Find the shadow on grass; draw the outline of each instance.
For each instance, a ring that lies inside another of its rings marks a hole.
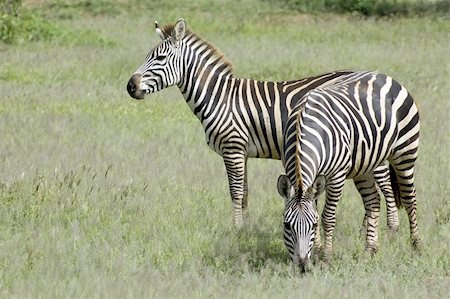
[[[239,229],[232,227],[222,230],[218,233],[210,246],[211,250],[203,255],[203,262],[207,265],[213,267],[216,271],[225,272],[241,273],[248,272],[259,272],[263,270],[267,270],[271,271],[283,267],[289,264],[289,258],[283,242],[281,227],[271,227],[265,219],[259,219],[247,224],[243,228]]]

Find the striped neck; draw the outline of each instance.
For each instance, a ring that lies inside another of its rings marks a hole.
[[[227,88],[228,84],[226,83],[228,79],[232,78],[232,65],[225,59],[220,51],[210,44],[202,39],[194,33],[189,33],[184,39],[182,57],[186,57],[181,62],[182,80],[178,86],[187,103],[196,116],[201,119],[207,102],[213,101],[217,103],[227,96],[222,91],[223,88]]]

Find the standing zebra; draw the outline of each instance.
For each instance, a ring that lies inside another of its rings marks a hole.
[[[132,76],[127,85],[128,92],[133,98],[142,99],[146,95],[173,85],[178,86],[191,110],[201,122],[205,132],[207,144],[217,153],[223,157],[229,181],[229,187],[234,207],[234,221],[237,226],[242,225],[242,208],[247,208],[247,196],[248,192],[246,163],[248,157],[280,159],[282,150],[283,134],[285,124],[292,109],[309,90],[339,82],[354,74],[350,71],[339,71],[300,80],[284,82],[265,82],[248,79],[240,79],[232,77],[232,66],[218,50],[194,33],[187,31],[185,21],[181,19],[174,25],[168,25],[160,29],[156,22],[156,32],[162,40],[156,47],[149,52],[144,62]],[[385,195],[387,205],[388,225],[390,229],[396,230],[398,226],[398,214],[389,180],[388,167],[380,166],[375,173],[376,180]],[[367,194],[363,181],[355,182],[360,194]]]
[[[372,72],[358,72],[338,84],[312,90],[306,96],[294,109],[287,123],[284,139],[284,158],[286,175],[281,175],[278,181],[278,191],[285,199],[284,230],[284,241],[294,265],[299,265],[304,271],[310,257],[312,248],[321,246],[317,226],[319,220],[316,202],[319,195],[326,189],[326,200],[322,215],[325,242],[323,252],[325,261],[329,262],[332,252],[332,237],[335,224],[335,211],[343,190],[344,180],[348,178],[357,178],[365,181],[368,190],[374,189],[373,170],[385,160],[389,161],[394,183],[393,187],[406,210],[409,218],[411,239],[414,247],[418,247],[420,242],[416,216],[416,199],[414,181],[414,166],[417,156],[420,124],[418,110],[412,97],[404,87],[388,76]],[[365,200],[365,205],[368,224],[366,248],[369,252],[377,252],[377,231],[380,203],[378,195]]]

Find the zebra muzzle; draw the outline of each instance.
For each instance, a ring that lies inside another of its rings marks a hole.
[[[306,257],[299,257],[298,262],[298,266],[300,269],[301,273],[306,273],[308,271],[309,267],[309,260],[308,256],[304,256]]]
[[[143,90],[139,87],[142,76],[141,74],[136,73],[135,72],[130,79],[127,84],[127,90],[130,96],[136,99],[144,99],[145,94],[149,93],[149,90]]]

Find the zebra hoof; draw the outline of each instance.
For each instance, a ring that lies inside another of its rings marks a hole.
[[[314,248],[313,252],[311,256],[312,263],[315,265],[319,264],[321,260],[321,256],[322,254],[320,246],[319,248]]]
[[[398,233],[399,227],[398,223],[397,225],[392,225],[388,224],[388,229],[389,233],[394,234]]]
[[[244,225],[243,220],[243,218],[241,217],[237,218],[235,218],[234,221],[234,225],[238,230],[242,229]]]
[[[320,263],[320,269],[323,270],[328,270],[332,269],[332,267],[330,259],[323,259]]]
[[[377,253],[378,249],[379,248],[375,245],[371,244],[369,245],[367,245],[365,249],[365,252],[372,257]]]
[[[414,249],[415,250],[420,253],[422,250],[422,241],[420,237],[417,237],[412,239],[412,245]]]
[[[330,265],[331,261],[332,252],[328,251],[330,250],[323,249],[322,254],[322,262],[326,265]]]

